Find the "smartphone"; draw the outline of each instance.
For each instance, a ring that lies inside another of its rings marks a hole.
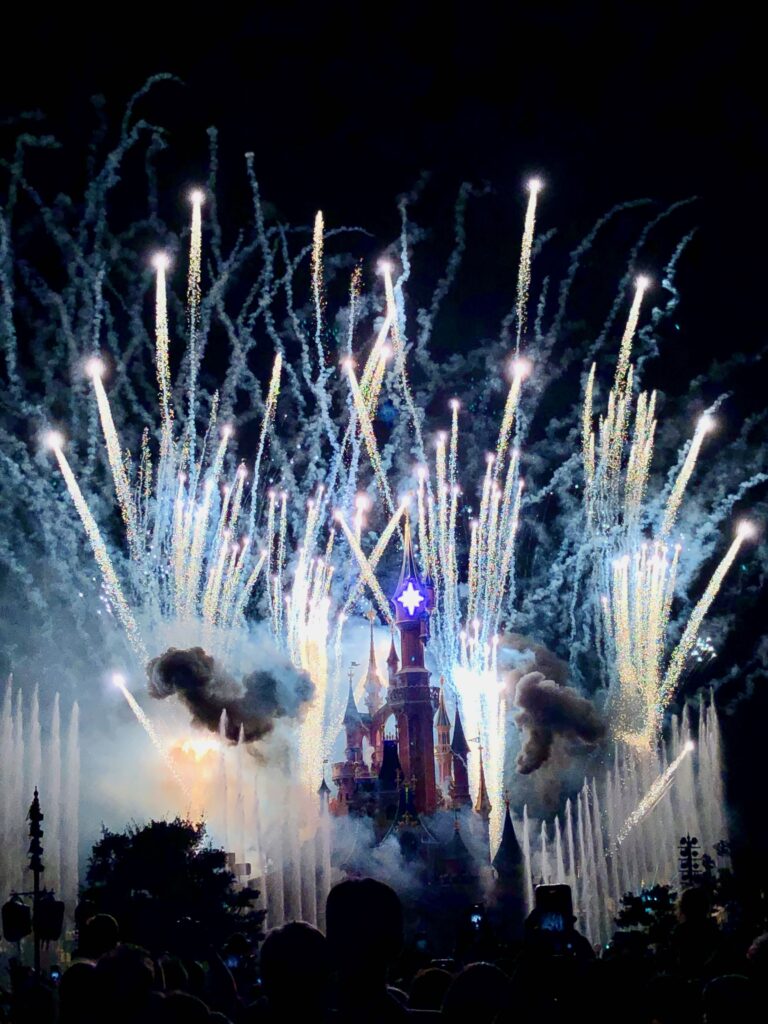
[[[233,955],[228,955],[224,961],[226,966],[230,969],[234,969],[239,968],[240,964],[240,957]]]
[[[573,922],[573,913],[571,891],[570,886],[562,884],[556,885],[538,885],[535,890],[535,903],[538,919],[538,926],[541,930],[561,933],[570,928]]]
[[[52,966],[50,970],[50,978],[53,983],[57,985],[60,980],[61,976],[61,972],[58,966]]]
[[[470,925],[474,931],[479,931],[482,925],[484,917],[484,913],[482,904],[476,904],[471,908],[470,915]]]

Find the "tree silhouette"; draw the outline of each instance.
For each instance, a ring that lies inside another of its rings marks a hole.
[[[615,921],[620,930],[640,931],[646,934],[649,941],[655,943],[667,941],[676,922],[676,914],[675,910],[677,895],[668,885],[657,885],[643,890],[638,894],[626,893],[622,896],[620,909]]]
[[[138,944],[157,954],[166,951],[182,955],[202,956],[210,945],[217,946],[235,932],[243,932],[254,942],[260,937],[265,911],[252,909],[259,892],[252,887],[236,887],[234,874],[227,869],[225,852],[207,845],[205,824],[176,818],[172,821],[152,821],[146,826],[133,826],[120,833],[104,829],[101,839],[93,846],[81,899],[90,903],[95,911],[113,915],[118,920],[122,941]]]

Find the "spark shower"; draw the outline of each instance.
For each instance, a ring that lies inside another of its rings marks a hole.
[[[3,216],[4,338],[9,410],[37,426],[31,444],[4,432],[2,455],[15,506],[25,502],[25,519],[4,518],[2,556],[15,578],[29,581],[30,601],[45,610],[48,600],[34,580],[40,540],[55,568],[49,586],[77,606],[88,559],[98,568],[102,647],[86,659],[91,672],[109,676],[151,744],[141,753],[175,781],[179,808],[199,814],[223,788],[221,835],[260,864],[288,864],[270,896],[286,915],[291,902],[316,921],[321,905],[316,879],[330,880],[330,836],[314,795],[338,737],[362,611],[375,610],[383,643],[393,620],[388,595],[405,535],[412,531],[420,571],[435,590],[427,657],[483,753],[490,797],[492,850],[501,836],[505,787],[514,787],[515,730],[511,717],[516,681],[535,663],[534,644],[572,653],[569,683],[595,698],[606,717],[611,743],[641,768],[636,804],[615,795],[619,844],[654,810],[690,751],[686,744],[655,768],[666,713],[703,642],[702,625],[755,525],[727,519],[735,503],[766,480],[764,472],[717,482],[698,536],[702,498],[686,520],[686,499],[708,479],[699,461],[717,427],[718,408],[702,413],[682,446],[657,467],[658,395],[641,387],[642,365],[653,351],[653,332],[678,306],[675,271],[689,238],[675,248],[657,280],[620,274],[618,294],[598,340],[569,355],[577,402],[547,478],[530,434],[535,408],[559,371],[551,357],[580,265],[602,225],[625,209],[612,210],[575,251],[554,302],[548,278],[532,298],[539,245],[535,227],[547,189],[539,178],[529,181],[513,306],[497,342],[457,360],[456,391],[437,415],[428,388],[442,391],[443,373],[428,351],[438,314],[464,257],[466,185],[456,206],[456,247],[429,306],[412,315],[407,301],[413,254],[407,199],[401,202],[402,237],[372,271],[341,253],[359,229],[328,228],[318,213],[308,243],[293,249],[294,231],[267,223],[249,155],[254,231],[225,253],[215,208],[215,185],[191,190],[184,252],[160,250],[153,256],[154,318],[151,347],[139,313],[144,279],[119,258],[131,295],[121,296],[108,268],[107,169],[94,181],[84,228],[66,224],[66,211],[45,208],[14,164],[16,185],[46,211],[42,221],[78,270],[62,293],[29,272],[23,279],[47,316],[60,318],[25,349],[14,322],[13,202]],[[263,664],[276,673],[290,667],[309,676],[315,693],[299,716],[282,721],[250,759],[244,737],[231,745],[224,722],[210,738],[165,722],[163,706],[143,697],[146,663],[173,645],[202,648],[233,678]],[[287,774],[294,837],[274,824],[275,778],[264,761]],[[542,529],[535,521],[544,494],[560,494],[559,522]],[[73,517],[61,502],[62,482],[87,542],[87,551],[76,540]],[[91,626],[80,618],[64,649],[86,642]],[[542,551],[520,572],[522,535]],[[328,299],[348,273],[348,298],[332,310]],[[185,272],[185,309],[169,285]],[[236,310],[226,299],[234,281],[240,282]],[[313,844],[312,871],[302,870],[308,841]],[[472,755],[469,781],[477,789],[479,763]],[[265,346],[272,369],[262,380]]]

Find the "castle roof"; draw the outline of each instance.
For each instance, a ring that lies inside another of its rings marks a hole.
[[[492,861],[492,865],[499,876],[510,875],[518,869],[522,861],[522,853],[515,832],[510,813],[509,802],[507,799],[502,836],[499,847]]]
[[[383,745],[382,762],[379,771],[379,785],[381,790],[390,791],[397,789],[398,782],[402,777],[402,770],[396,741],[384,739]]]
[[[330,787],[327,784],[324,773],[323,775],[321,784],[318,788],[317,793],[322,797],[329,797],[331,793]]]
[[[459,826],[458,821],[456,821],[454,827],[453,833],[451,838],[444,848],[444,854],[447,859],[457,861],[464,861],[472,859],[472,855],[463,840]]]
[[[391,637],[391,644],[389,653],[387,659],[387,665],[396,672],[399,665],[399,659],[395,645],[394,630],[392,630]]]
[[[466,759],[469,752],[469,747],[465,736],[458,705],[457,704],[454,726],[453,737],[451,741],[451,751],[462,759]]]
[[[475,812],[479,814],[487,820],[492,809],[488,793],[486,784],[482,754],[482,748],[480,748],[479,756],[480,764],[480,774],[477,801],[474,808]]]
[[[395,816],[386,832],[382,837],[378,845],[382,844],[391,836],[398,836],[406,833],[411,835],[420,844],[432,846],[439,846],[439,841],[429,827],[422,816],[415,809],[412,792],[409,787],[403,786],[400,790],[400,798]]]
[[[450,722],[447,713],[444,700],[444,677],[440,676],[440,692],[438,709],[435,724],[438,726],[445,726],[450,727]]]
[[[359,725],[363,724],[360,713],[357,708],[355,701],[352,683],[350,680],[349,687],[348,699],[343,720],[344,726]]]

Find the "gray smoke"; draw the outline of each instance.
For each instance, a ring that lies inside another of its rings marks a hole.
[[[537,670],[559,685],[566,685],[568,678],[568,665],[543,644],[534,640],[530,637],[519,633],[507,632],[502,635],[498,650],[499,663],[503,669],[510,669],[523,673]]]
[[[241,682],[230,676],[200,646],[187,649],[170,648],[147,665],[148,693],[160,700],[177,693],[193,715],[193,722],[214,732],[218,731],[222,713],[226,711],[226,735],[232,742],[237,740],[241,730],[246,741],[258,740],[270,732],[276,718],[301,716],[305,707],[314,695],[314,687],[308,675],[300,671],[276,652],[264,653],[265,665],[244,676]]]
[[[570,687],[558,685],[554,680],[545,678],[541,672],[533,671],[524,675],[517,681],[514,692],[514,702],[521,709],[515,720],[523,732],[523,746],[517,759],[517,770],[522,774],[531,774],[549,759],[557,735],[589,747],[595,746],[604,736],[606,731],[605,725],[593,704]]]

